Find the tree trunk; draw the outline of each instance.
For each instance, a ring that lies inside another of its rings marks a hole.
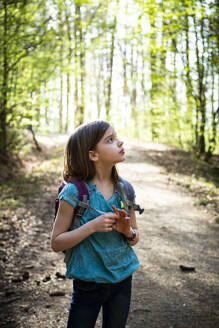
[[[96,95],[97,111],[97,115],[98,119],[100,119],[101,111],[101,82],[103,79],[102,75],[103,69],[103,57],[102,55],[98,55],[98,57],[96,59],[96,70],[98,73],[96,80]]]
[[[167,72],[166,65],[167,47],[166,35],[167,25],[167,20],[165,16],[165,2],[163,1],[161,2],[162,20],[162,37],[161,41],[160,60],[160,73],[159,71],[160,78],[162,85],[162,90],[163,90],[162,94],[163,94],[167,91],[165,90],[166,86],[166,80]]]
[[[82,24],[81,11],[81,6],[79,2],[75,3],[75,16],[76,14],[75,23],[75,58],[76,67],[75,86],[75,92],[76,114],[76,125],[79,125],[83,123],[84,119],[85,101],[84,103],[85,89],[85,55],[84,36]],[[79,93],[80,95],[80,101],[79,98]]]
[[[47,82],[45,82],[43,87],[44,93],[43,93],[45,100],[45,111],[44,116],[46,125],[49,125],[49,117],[48,108],[49,110],[48,97]]]
[[[67,97],[66,102],[66,117],[65,126],[64,130],[66,134],[67,133],[69,128],[69,112],[70,96],[70,75],[71,74],[67,73],[67,83],[66,81],[67,85],[66,96]]]
[[[111,107],[111,103],[112,85],[113,65],[114,59],[115,39],[115,36],[117,24],[117,18],[115,13],[112,29],[112,32],[110,50],[110,54],[108,70],[109,70],[109,76],[107,82],[107,90],[106,109],[106,117],[108,121],[110,119],[110,115],[109,115]],[[117,0],[117,7],[118,9],[118,4],[119,0]]]
[[[134,136],[137,137],[138,137],[138,121],[137,102],[137,88],[136,83],[137,65],[137,53],[136,56],[136,62],[134,62],[134,52],[136,47],[135,44],[132,44],[131,47],[131,68],[130,66],[131,72],[131,88],[130,93],[131,111],[131,116],[134,124]]]
[[[78,5],[75,4],[75,11],[74,30],[74,64],[75,68],[74,73],[74,93],[75,111],[75,120],[76,126],[78,125],[77,120],[77,116],[79,105],[79,89],[78,84],[79,86],[78,75],[79,70],[78,51],[78,38],[77,34],[78,32],[79,18],[77,14],[78,9],[77,8]]]
[[[60,64],[60,77],[59,102],[59,133],[62,133],[63,131],[63,58],[64,42],[64,38],[63,19],[62,6],[60,6],[59,9],[58,17],[59,19],[59,28],[60,46],[59,50]]]
[[[205,94],[206,86],[204,86],[204,62],[203,54],[201,57],[198,43],[199,41],[197,29],[197,24],[195,16],[193,16],[194,27],[195,31],[195,35],[196,55],[196,63],[198,78],[197,99],[197,103],[196,101],[197,106],[196,111],[197,111],[196,118],[196,128],[197,138],[196,142],[197,146],[197,154],[199,155],[204,153],[205,151],[205,136],[206,114],[206,103]],[[200,32],[202,40],[202,44],[203,46],[203,39],[204,37],[202,32],[203,24],[203,20],[202,18],[200,22],[201,24],[201,32]],[[199,114],[201,119],[200,122],[200,126],[199,123]]]
[[[154,11],[153,6],[149,13],[150,26],[151,30],[149,44],[150,57],[149,60],[150,69],[151,85],[150,93],[151,117],[151,138],[153,142],[158,136],[158,130],[156,110],[156,104],[155,104],[157,89],[157,60],[156,53],[157,55],[156,45],[155,24],[155,13]],[[152,4],[153,5],[155,1],[152,1]]]
[[[60,88],[59,105],[59,132],[62,133],[63,131],[63,75],[61,72],[60,79]]]
[[[172,78],[172,84],[170,92],[171,92],[172,100],[172,105],[173,103],[172,109],[174,121],[176,127],[176,131],[175,132],[177,135],[179,143],[182,149],[183,145],[181,135],[180,119],[179,110],[179,105],[177,97],[176,88],[177,90],[177,68],[176,63],[177,47],[177,43],[176,38],[172,36],[172,49],[174,54],[174,58],[173,63],[174,70]]]
[[[185,64],[186,72],[186,78],[185,82],[186,88],[186,123],[189,124],[191,131],[194,131],[193,121],[192,117],[193,111],[192,109],[193,105],[193,100],[194,98],[193,93],[193,89],[191,75],[190,61],[189,59],[190,55],[189,38],[189,17],[186,13],[185,18],[185,32],[186,52],[186,60]]]
[[[7,0],[4,0],[3,6],[4,10],[3,25],[4,32],[3,47],[3,76],[2,89],[1,93],[2,95],[2,99],[0,102],[1,105],[0,110],[0,158],[2,162],[3,163],[7,163],[8,154],[7,153],[7,130],[6,125],[7,125],[6,121],[7,113],[7,104],[8,82],[8,58],[7,45],[7,41],[8,21]]]
[[[70,77],[69,68],[71,64],[72,52],[72,40],[70,22],[70,15],[68,11],[68,7],[65,0],[65,16],[67,28],[68,46],[68,51],[67,60],[68,64],[67,79],[67,87],[66,98],[67,96],[66,103],[66,114],[65,129],[64,129],[66,134],[68,132],[69,124],[69,113],[70,95],[70,89],[71,91],[70,84]]]
[[[215,150],[216,146],[217,128],[218,121],[219,115],[219,106],[215,111],[214,105],[215,99],[214,101],[215,83],[214,67],[213,60],[213,55],[211,58],[211,77],[212,81],[211,98],[211,128],[209,142],[208,150],[206,155],[205,160],[208,161],[212,156]]]

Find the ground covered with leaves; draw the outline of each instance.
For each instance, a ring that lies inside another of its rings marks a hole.
[[[210,165],[196,159],[191,154],[163,145],[130,142],[126,144],[127,160],[119,166],[119,173],[134,184],[138,202],[145,208],[145,212],[137,218],[140,232],[140,242],[134,247],[140,261],[140,266],[133,278],[133,290],[132,301],[127,328],[214,328],[218,325],[219,311],[218,305],[219,289],[218,245],[219,223],[219,191],[218,186],[219,166],[216,157]],[[18,328],[65,328],[72,289],[72,282],[64,278],[65,270],[62,254],[55,254],[50,249],[50,235],[57,187],[61,180],[61,173],[63,162],[63,146],[66,136],[56,136],[50,137],[37,136],[44,153],[30,152],[22,156],[24,167],[19,169],[1,167],[0,227],[0,327]],[[100,327],[101,317],[99,317],[96,327]]]

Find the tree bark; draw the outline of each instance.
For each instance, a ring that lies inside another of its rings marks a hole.
[[[185,18],[185,32],[186,52],[186,58],[185,62],[186,76],[185,82],[186,88],[186,123],[190,122],[189,123],[191,131],[194,131],[193,121],[192,116],[193,112],[192,108],[194,103],[193,102],[194,97],[193,92],[192,80],[191,75],[190,61],[189,59],[190,55],[189,36],[189,17],[186,13]]]
[[[196,65],[198,77],[197,99],[196,104],[196,133],[197,141],[196,139],[197,151],[197,155],[200,155],[204,153],[206,145],[205,144],[205,136],[206,114],[206,100],[205,95],[206,87],[204,84],[204,57],[200,55],[199,47],[198,43],[199,39],[198,37],[197,26],[196,18],[197,17],[193,16],[194,27],[195,31],[196,59]],[[201,19],[200,24],[201,24],[201,28],[200,32],[202,44],[203,45],[204,38],[203,33],[203,19]],[[200,125],[199,122],[199,115],[200,117]]]
[[[70,77],[69,68],[71,64],[72,54],[72,39],[71,32],[70,19],[70,15],[68,11],[66,1],[65,2],[65,16],[67,28],[68,46],[68,50],[67,61],[68,65],[67,78],[67,91],[66,98],[67,96],[66,103],[66,114],[65,129],[64,129],[66,134],[68,132],[69,124],[69,113],[70,95],[71,90],[70,85]]]
[[[77,14],[78,9],[77,8],[77,7],[79,5],[75,4],[75,11],[74,30],[74,67],[75,65],[74,74],[74,93],[75,111],[75,122],[77,126],[77,116],[79,105],[79,89],[78,84],[79,86],[78,75],[79,68],[78,53],[78,35],[77,37],[78,32],[79,18]]]
[[[157,60],[156,53],[157,55],[156,46],[155,24],[155,13],[153,8],[153,4],[155,4],[155,1],[152,1],[152,7],[149,11],[150,28],[151,28],[149,44],[150,58],[149,57],[150,73],[151,80],[150,97],[150,104],[151,110],[150,108],[151,116],[151,138],[153,142],[158,136],[158,130],[156,112],[156,107],[155,103],[157,90]]]
[[[115,40],[115,36],[117,24],[117,18],[115,13],[112,28],[111,42],[110,49],[110,54],[108,70],[109,70],[109,76],[107,82],[107,90],[106,109],[106,117],[108,121],[110,118],[111,101],[112,87],[113,66],[114,58]],[[118,4],[119,0],[117,0],[116,5],[118,9]]]
[[[8,26],[8,15],[7,0],[4,0],[3,5],[4,10],[3,25],[4,32],[3,47],[3,73],[2,92],[2,96],[0,112],[0,153],[2,161],[2,162],[7,163],[8,154],[7,153],[7,129],[6,125],[7,109],[7,105],[8,83],[8,57],[7,44],[7,40],[8,34],[7,36]]]
[[[85,100],[85,53],[84,36],[82,24],[81,11],[81,6],[79,2],[75,3],[75,16],[76,14],[75,23],[75,58],[76,66],[75,87],[75,91],[76,113],[76,125],[79,125],[83,123],[84,119],[85,103],[84,98]],[[79,98],[79,92],[80,94],[80,101]],[[80,88],[80,93],[79,90],[79,86]]]

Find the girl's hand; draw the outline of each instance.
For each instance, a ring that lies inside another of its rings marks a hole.
[[[113,204],[112,207],[115,213],[119,215],[119,216],[123,218],[128,217],[128,213],[124,210],[116,208],[115,204],[114,206]]]
[[[124,234],[126,236],[130,236],[131,232],[130,226],[131,228],[131,223],[130,218],[125,210],[118,209],[113,205],[112,207],[116,214],[119,215],[119,219],[116,220],[116,224],[113,225],[113,229],[119,232]]]
[[[113,213],[109,212],[110,213],[106,213],[99,216],[89,223],[93,225],[93,228],[94,232],[108,232],[113,230],[117,218],[118,220],[119,216],[117,213]]]

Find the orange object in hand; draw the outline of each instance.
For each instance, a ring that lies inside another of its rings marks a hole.
[[[119,215],[119,216],[124,218],[128,216],[128,214],[125,210],[116,208],[115,204],[114,206],[113,204],[112,207],[115,213]]]

